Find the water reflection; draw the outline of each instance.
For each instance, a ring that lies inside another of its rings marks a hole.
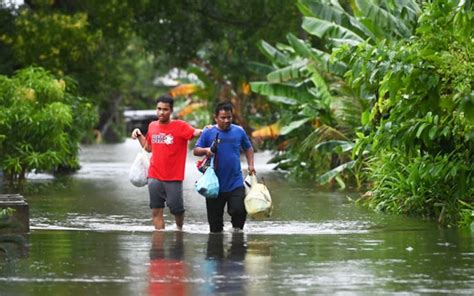
[[[272,257],[271,258],[272,243],[260,237],[252,237],[247,238],[247,251],[245,259],[245,271],[249,278],[247,288],[247,295],[257,295],[268,294],[263,291],[268,291],[269,287],[265,284],[271,277],[269,272],[268,272],[271,267],[271,263]]]
[[[206,282],[202,287],[202,293],[206,295],[210,295],[222,293],[232,293],[236,295],[244,295],[247,278],[245,271],[245,266],[244,262],[247,249],[245,237],[244,233],[239,232],[231,234],[230,246],[225,247],[225,234],[221,233],[211,233],[208,237],[205,261],[203,266],[204,270],[204,278],[206,278]]]
[[[316,190],[312,184],[288,181],[265,164],[266,155],[256,155],[256,166],[271,191],[275,209],[270,219],[247,221],[244,233],[232,233],[226,226],[224,234],[209,234],[204,200],[194,192],[194,182],[199,176],[193,157],[189,156],[184,193],[187,210],[184,232],[154,232],[149,217],[147,189],[134,187],[128,183],[127,172],[139,147],[132,140],[121,144],[83,147],[81,154],[82,169],[73,175],[57,179],[39,178],[29,181],[20,188],[3,188],[3,192],[21,193],[27,199],[30,209],[31,232],[28,236],[27,256],[10,260],[0,257],[0,295],[180,295],[229,295],[411,295],[416,294],[471,295],[474,288],[474,240],[471,232],[466,233],[453,229],[440,229],[431,221],[373,213],[348,201],[345,193],[323,192]],[[167,222],[172,223],[173,217],[167,216]]]
[[[0,234],[0,259],[4,258],[7,260],[11,260],[15,258],[22,258],[28,256],[28,240],[26,235],[18,234]]]
[[[183,259],[184,253],[183,232],[179,231],[172,233],[166,233],[162,231],[155,231],[152,236],[152,246],[150,252],[149,283],[148,290],[148,295],[186,295],[186,286],[185,282],[187,275],[186,267]],[[167,238],[167,235],[172,236]]]

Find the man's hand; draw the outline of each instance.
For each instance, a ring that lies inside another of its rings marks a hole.
[[[206,152],[206,156],[210,157],[211,156],[214,154],[212,150],[211,151],[211,147],[207,147],[206,149],[205,147]]]
[[[248,174],[251,175],[255,175],[256,173],[254,166],[248,166]]]
[[[212,128],[212,125],[207,125],[202,129],[198,129],[196,128],[193,134],[194,137],[197,137],[201,135],[204,131],[204,130]]]
[[[202,134],[203,130],[201,129],[195,129],[193,135],[193,137],[198,137]]]
[[[140,130],[141,129],[135,128],[132,132],[131,136],[134,140],[143,135]]]

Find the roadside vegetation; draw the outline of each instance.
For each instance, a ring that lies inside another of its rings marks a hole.
[[[474,135],[473,50],[473,12],[470,2],[458,1],[435,1],[419,5],[417,1],[383,1],[376,5],[371,1],[355,1],[343,6],[334,1],[301,0],[298,5],[304,16],[302,26],[312,38],[302,40],[291,34],[287,36],[288,44],[271,45],[263,41],[261,47],[272,63],[266,81],[251,83],[252,90],[266,96],[283,110],[276,123],[283,127],[280,134],[288,146],[274,160],[278,167],[287,169],[297,177],[308,177],[323,185],[335,179],[340,187],[353,186],[366,193],[360,201],[379,211],[419,216],[436,219],[443,225],[470,225],[474,220],[474,171],[472,167]]]
[[[8,180],[22,179],[28,171],[66,172],[78,169],[77,153],[80,141],[90,141],[92,127],[108,141],[120,141],[125,137],[121,113],[126,108],[149,109],[157,94],[170,91],[176,98],[179,115],[199,126],[210,123],[210,111],[216,101],[231,100],[237,107],[236,120],[253,136],[257,147],[276,151],[272,162],[292,178],[311,180],[323,187],[359,190],[362,196],[358,201],[378,211],[433,218],[443,225],[474,225],[474,173],[472,168],[474,132],[473,51],[473,10],[471,1],[449,0],[425,1],[334,0],[152,1],[145,0],[71,1],[30,0],[17,9],[0,1],[0,102],[0,166]],[[158,77],[166,76],[173,69],[183,73],[175,88],[156,83]]]
[[[96,110],[88,100],[75,94],[73,82],[55,78],[42,68],[29,67],[19,71],[12,77],[0,76],[0,135],[0,165],[6,178],[11,182],[15,180],[24,179],[27,172],[34,170],[51,172],[55,173],[73,171],[79,169],[78,150],[78,144],[92,129],[95,119]]]

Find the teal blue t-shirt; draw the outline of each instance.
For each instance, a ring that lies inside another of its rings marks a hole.
[[[241,150],[246,151],[252,147],[249,139],[242,127],[232,124],[228,130],[221,130],[214,126],[203,131],[195,146],[202,148],[210,147],[218,134],[219,141],[217,145],[217,149],[215,166],[216,174],[219,180],[220,192],[229,192],[243,186],[243,179],[240,162],[240,154]]]

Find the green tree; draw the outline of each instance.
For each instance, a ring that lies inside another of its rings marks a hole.
[[[115,128],[119,123],[121,107],[124,101],[136,95],[129,88],[129,84],[123,74],[125,64],[132,60],[129,50],[130,44],[134,44],[134,32],[132,26],[134,19],[134,13],[140,10],[141,1],[118,1],[114,0],[102,1],[49,1],[29,0],[16,11],[10,8],[4,19],[9,24],[0,35],[0,41],[5,49],[10,51],[15,63],[3,74],[12,75],[12,71],[31,65],[40,66],[60,77],[67,75],[76,81],[78,93],[92,99],[98,107],[100,118],[98,128],[105,136],[115,140],[120,139],[121,128]],[[137,69],[129,67],[128,71]],[[151,65],[152,61],[144,60]]]
[[[79,165],[77,156],[80,140],[84,135],[84,131],[90,130],[95,121],[94,108],[86,99],[74,95],[74,86],[72,81],[59,80],[46,71],[40,68],[27,68],[18,72],[12,77],[0,76],[0,103],[2,107],[0,111],[0,166],[3,170],[5,177],[11,181],[24,178],[27,173],[33,171],[42,171],[55,172],[59,170],[77,169]]]
[[[238,114],[243,113],[247,114],[250,107],[250,93],[247,85],[251,78],[256,76],[250,61],[263,61],[263,57],[256,47],[260,39],[265,38],[271,42],[275,42],[284,38],[284,34],[287,30],[298,31],[299,14],[294,1],[280,0],[256,0],[232,1],[218,0],[178,1],[167,0],[163,1],[148,1],[137,19],[137,30],[146,43],[146,48],[155,54],[158,63],[165,69],[178,68],[185,69],[192,68],[191,72],[205,73],[206,77],[201,77],[204,85],[213,91],[208,92],[212,97],[206,99],[211,103],[220,100],[232,100],[237,108]],[[241,124],[247,125],[244,118],[239,116]],[[215,85],[210,87],[209,80]]]
[[[213,96],[207,99],[210,103],[220,99],[232,99],[240,112],[248,112],[248,99],[251,95],[247,83],[254,74],[250,70],[249,60],[261,61],[263,57],[256,48],[257,41],[264,37],[271,42],[281,39],[283,30],[297,30],[299,16],[294,1],[279,0],[237,1],[151,1],[147,0],[131,1],[109,0],[105,1],[41,0],[29,0],[17,11],[9,11],[4,18],[7,25],[0,30],[0,49],[13,56],[13,64],[4,63],[5,74],[12,75],[12,71],[32,64],[42,66],[56,75],[68,75],[77,81],[79,93],[93,99],[99,107],[100,118],[98,128],[106,134],[119,124],[119,112],[125,103],[137,106],[150,105],[147,97],[156,95],[156,91],[131,89],[130,76],[153,80],[148,76],[164,74],[175,68],[205,73],[204,84],[210,86],[209,80],[214,84],[207,93]],[[139,62],[149,70],[143,71],[132,64],[138,59],[133,55],[132,49],[137,49],[142,58]]]

